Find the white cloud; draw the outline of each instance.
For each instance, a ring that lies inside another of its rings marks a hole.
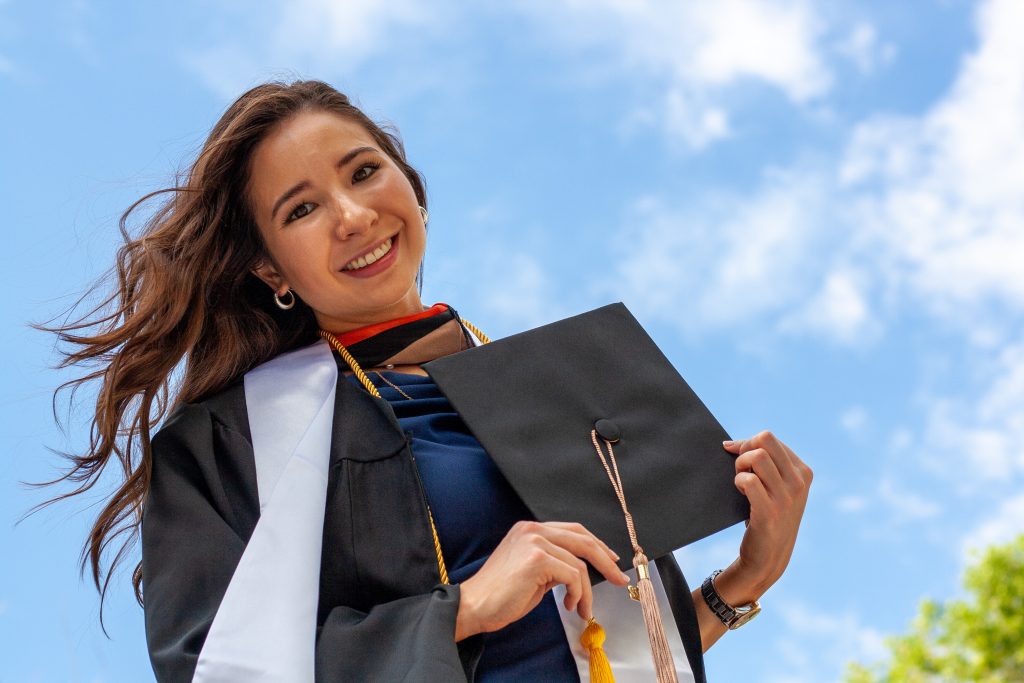
[[[952,393],[936,391],[926,386],[918,389],[916,399],[925,411],[920,429],[898,428],[889,435],[887,464],[870,502],[854,494],[835,503],[838,510],[851,513],[876,502],[886,507],[894,524],[955,516],[958,528],[966,530],[960,542],[964,549],[1008,539],[1012,533],[1024,530],[1024,498],[1019,494],[1024,477],[1024,341],[1008,345],[993,357],[982,353],[968,354],[964,364],[972,369],[967,380]],[[858,405],[841,414],[840,423],[848,430],[860,430],[868,417]],[[950,368],[940,367],[939,374],[946,375]]]
[[[184,65],[196,73],[205,86],[225,98],[233,99],[249,88],[257,84],[252,80],[260,66],[255,55],[250,54],[241,45],[225,42],[183,54],[181,58]]]
[[[621,77],[634,84],[640,79],[653,85],[648,105],[636,109],[628,116],[627,127],[637,123],[661,125],[668,134],[697,150],[731,134],[727,90],[750,80],[773,86],[793,103],[802,104],[826,94],[834,81],[819,44],[825,27],[810,3],[794,0],[720,0],[714,3],[665,3],[652,0],[623,1],[619,0],[563,1],[543,4],[523,2],[516,5],[562,46],[585,57],[585,77]]]
[[[979,420],[977,414],[970,405],[974,400],[963,397],[936,397],[933,402],[925,431],[930,448],[926,450],[936,465],[966,488],[974,488],[979,482],[996,481],[1016,473],[1014,465],[1015,453],[1012,442],[1013,435],[1005,431],[1002,425],[986,420]]]
[[[868,421],[868,415],[866,409],[862,406],[852,406],[843,412],[840,417],[839,422],[842,428],[850,434],[857,435],[866,425]]]
[[[709,101],[707,97],[690,92],[684,87],[674,85],[667,88],[659,106],[661,110],[637,109],[631,115],[634,119],[657,124],[660,117],[661,124],[670,137],[677,138],[695,150],[701,149],[718,140],[728,137],[732,133],[728,114],[723,108]]]
[[[861,73],[868,74],[874,72],[880,66],[890,63],[896,55],[896,46],[889,42],[882,42],[879,38],[876,27],[869,22],[862,21],[857,23],[843,39],[836,46],[837,51],[852,62]]]
[[[991,516],[968,534],[961,542],[963,561],[965,566],[971,562],[973,552],[994,544],[1003,544],[1013,539],[1019,534],[1024,533],[1024,494],[1018,494],[1002,501]]]
[[[349,77],[374,57],[394,51],[398,42],[404,46],[401,55],[411,59],[412,51],[420,45],[423,36],[443,27],[442,19],[447,13],[435,5],[430,8],[413,0],[393,0],[387,3],[357,3],[326,0],[297,0],[289,3],[265,3],[257,13],[248,6],[215,6],[212,11],[220,13],[209,25],[235,27],[229,34],[210,33],[205,36],[206,46],[190,49],[180,56],[185,65],[197,73],[206,86],[231,100],[243,91],[268,77],[292,78],[314,73],[321,77]],[[390,80],[412,87],[432,82],[431,70],[419,69],[415,82],[401,79],[403,71],[396,70]]]
[[[745,78],[754,78],[779,88],[795,101],[803,101],[826,92],[833,81],[819,51],[818,41],[825,27],[810,4],[796,0],[775,0],[764,2],[749,0],[721,0],[715,3],[663,3],[652,0],[623,1],[619,0],[563,0],[542,6],[520,2],[517,7],[545,26],[555,29],[566,45],[575,48],[601,46],[625,68],[641,68],[650,74],[670,74],[674,82],[723,87]]]
[[[868,279],[862,271],[842,265],[824,274],[824,280],[819,289],[804,306],[780,319],[779,328],[784,331],[805,331],[815,333],[824,338],[850,345],[858,345],[876,341],[881,335],[882,329],[880,323],[873,317],[866,292]]]
[[[1008,540],[1014,534],[1024,531],[1024,497],[1020,493],[1024,479],[1024,341],[1005,346],[995,357],[980,353],[968,357],[967,363],[972,369],[969,379],[952,394],[921,389],[918,399],[926,410],[924,424],[918,436],[901,429],[893,444],[894,463],[900,465],[899,472],[885,476],[879,487],[879,496],[905,519],[928,519],[940,512],[955,521],[963,563],[967,564],[967,554],[970,549]],[[907,489],[912,485],[904,482],[912,482],[913,489],[943,494],[924,497]]]
[[[716,569],[725,569],[737,558],[741,540],[746,527],[741,523],[693,543],[673,552],[691,587],[695,587],[708,575]]]
[[[487,280],[501,285],[484,285],[479,295],[483,310],[506,321],[515,328],[529,329],[551,321],[561,315],[553,310],[556,298],[553,294],[551,282],[542,264],[532,255],[521,252],[507,252],[499,255],[493,253],[489,270],[495,276]]]
[[[978,12],[979,47],[965,59],[950,91],[922,117],[875,116],[859,126],[852,137],[839,174],[857,204],[857,216],[879,250],[877,274],[894,293],[923,302],[931,312],[969,329],[1001,317],[1000,311],[1024,312],[1024,212],[1024,46],[1014,27],[1024,24],[1024,5],[1013,0],[995,0],[982,6]]]
[[[799,2],[763,2],[751,0],[720,0],[715,3],[690,3],[675,17],[669,17],[668,22],[677,22],[674,28],[681,29],[689,23],[697,34],[691,59],[676,41],[673,63],[679,73],[692,76],[696,81],[723,86],[744,77],[753,77],[780,88],[794,101],[803,102],[826,91],[832,79],[823,63],[816,44],[823,26],[809,5]],[[655,3],[654,7],[663,7],[662,3]],[[678,34],[673,38],[686,37]]]
[[[895,521],[927,519],[937,516],[943,508],[938,503],[915,492],[900,481],[886,475],[880,479],[877,490],[877,494],[881,502],[887,505],[896,515]]]
[[[734,197],[714,198],[701,207],[670,205],[655,196],[638,199],[626,212],[616,253],[629,255],[617,261],[617,276],[608,280],[616,295],[628,298],[637,311],[674,323],[682,334],[705,333],[728,328],[747,329],[775,312],[802,304],[801,292],[807,291],[814,278],[814,227],[807,212],[821,194],[810,177],[794,174],[771,174],[762,190],[746,203]]]
[[[899,454],[903,452],[912,445],[914,437],[913,431],[906,427],[898,427],[890,434],[887,443],[888,451],[892,454]]]
[[[919,460],[933,472],[955,483],[962,495],[983,492],[991,503],[1024,478],[1024,342],[1018,342],[1002,349],[996,356],[973,360],[976,376],[971,386],[965,386],[958,395],[944,396],[925,391],[920,398],[928,410],[924,434],[919,441],[923,457]]]
[[[875,115],[856,127],[831,171],[827,164],[799,165],[789,171],[769,171],[754,191],[724,196],[697,206],[672,204],[654,196],[635,201],[627,222],[646,224],[627,241],[637,255],[620,262],[620,287],[654,314],[677,320],[681,331],[715,333],[740,321],[766,323],[785,334],[810,334],[851,346],[872,345],[883,336],[888,322],[908,312],[923,313],[965,335],[972,344],[994,349],[1011,336],[1024,306],[1024,110],[1024,45],[1012,27],[1024,24],[1024,5],[1010,0],[992,0],[978,10],[979,45],[964,61],[949,91],[920,117]],[[680,134],[698,146],[729,132],[724,112],[707,125],[695,107],[696,119],[679,118]],[[685,85],[700,103],[707,91],[698,87],[743,70],[709,66],[698,59]],[[624,52],[631,52],[629,22],[640,24],[649,5],[633,3],[616,8],[625,18]],[[877,42],[877,34],[862,25],[853,42],[864,46]],[[654,64],[661,33],[639,54]],[[813,43],[811,30],[804,34],[804,44]],[[810,18],[791,25],[814,25]],[[787,5],[795,13],[801,5]]]
[[[854,495],[845,495],[837,499],[835,505],[837,510],[848,513],[858,512],[866,508],[868,502],[866,497]]]
[[[527,19],[541,40],[575,62],[563,73],[577,86],[582,82],[618,78],[648,93],[621,123],[626,131],[637,125],[653,125],[691,149],[699,149],[732,134],[730,106],[741,86],[753,82],[768,85],[797,106],[815,102],[829,92],[834,81],[823,41],[828,26],[807,0],[720,0],[714,3],[602,0],[510,3],[496,10],[445,2],[428,6],[410,0],[397,0],[387,3],[350,3],[327,0],[299,0],[290,4],[272,3],[256,14],[243,7],[220,6],[207,26],[233,26],[231,34],[207,31],[199,48],[190,48],[181,58],[210,88],[229,98],[267,77],[311,73],[350,77],[374,58],[398,58],[417,67],[390,70],[388,79],[406,91],[445,83],[434,72],[447,59],[446,69],[464,68],[465,55],[447,58],[446,54],[463,49],[453,37],[464,33],[477,22]],[[439,49],[434,38],[445,36],[445,45]],[[259,40],[244,40],[242,36],[259,36]]]
[[[784,663],[788,678],[772,680],[793,680],[822,681],[821,662],[832,662],[834,680],[838,680],[846,662],[851,660],[872,661],[884,658],[887,653],[884,640],[885,634],[866,625],[859,616],[848,611],[838,613],[834,608],[823,606],[812,606],[793,599],[777,602],[786,629],[777,640],[778,651]]]
[[[602,286],[609,294],[630,300],[631,308],[674,325],[682,335],[692,337],[743,329],[757,329],[761,339],[767,331],[790,335],[809,335],[847,346],[865,346],[879,339],[883,330],[869,296],[871,277],[864,269],[847,263],[853,258],[846,227],[829,206],[832,189],[821,173],[813,169],[799,172],[767,171],[758,189],[750,195],[724,194],[699,203],[670,203],[656,196],[641,197],[625,210],[615,253],[629,255],[617,258],[617,275]]]
[[[15,62],[0,52],[0,76],[17,74],[20,70],[19,66],[16,66]],[[6,42],[7,38],[12,34],[15,24],[13,20],[5,15],[0,18],[0,40]],[[0,9],[7,10],[4,6],[7,0],[0,0]]]
[[[568,301],[556,291],[557,284],[549,275],[551,268],[532,253],[518,248],[496,244],[486,251],[477,250],[471,259],[462,258],[454,259],[441,250],[436,257],[427,255],[424,294],[425,301],[445,301],[460,302],[459,310],[491,336],[497,338],[504,334],[529,329],[567,317],[577,312],[572,301]],[[486,325],[483,320],[491,320],[491,328]]]
[[[351,60],[353,66],[376,52],[395,48],[386,38],[389,32],[401,26],[413,26],[421,28],[433,25],[440,14],[426,5],[410,0],[391,0],[386,3],[337,2],[332,0],[293,0],[282,5],[276,32],[272,34],[270,47],[278,54],[294,57],[311,56],[321,61],[335,57]]]

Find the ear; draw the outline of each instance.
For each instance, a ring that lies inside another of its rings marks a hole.
[[[287,283],[284,277],[279,273],[274,265],[268,259],[261,259],[251,270],[252,273],[267,284],[275,292],[280,292],[287,287]]]

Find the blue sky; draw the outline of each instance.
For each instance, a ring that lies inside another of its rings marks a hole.
[[[882,3],[723,0],[712,4],[611,0],[491,3],[294,1],[289,3],[121,3],[0,1],[0,180],[8,239],[0,391],[0,548],[0,642],[6,643],[0,681],[152,681],[139,610],[125,570],[115,577],[105,612],[110,640],[99,630],[97,593],[77,576],[76,558],[102,492],[47,509],[16,526],[14,520],[41,497],[16,483],[53,476],[60,461],[46,449],[85,449],[91,392],[80,391],[70,416],[66,391],[57,405],[68,433],[54,427],[51,390],[74,374],[56,370],[53,340],[25,326],[58,315],[112,263],[120,213],[140,195],[172,183],[228,103],[252,85],[272,78],[320,77],[347,93],[373,117],[399,127],[411,161],[426,175],[431,217],[423,301],[450,303],[493,338],[623,300],[734,438],[770,428],[814,468],[816,476],[790,568],[762,599],[763,615],[717,643],[706,656],[711,681],[830,682],[848,660],[881,657],[883,636],[903,631],[923,598],[958,596],[960,574],[973,548],[1024,531],[1024,46],[1017,35],[1024,9],[1015,1]],[[692,583],[735,558],[741,531],[733,528],[678,552]]]

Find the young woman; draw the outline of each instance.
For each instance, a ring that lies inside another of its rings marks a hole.
[[[488,340],[445,302],[426,307],[420,299],[428,217],[423,179],[407,162],[398,136],[379,127],[331,86],[318,81],[262,84],[240,96],[217,122],[184,181],[136,239],[128,238],[118,254],[118,309],[100,335],[70,336],[74,324],[55,330],[84,347],[64,363],[104,358],[102,381],[91,453],[76,459],[70,477],[90,486],[115,454],[126,478],[98,518],[85,548],[98,586],[102,551],[119,532],[141,532],[142,557],[132,580],[144,608],[149,652],[159,682],[272,680],[565,681],[589,677],[589,668],[566,614],[590,619],[598,586],[621,591],[628,582],[607,545],[578,523],[536,522],[420,365]],[[811,469],[767,430],[726,448],[736,456],[736,485],[751,503],[751,515],[736,561],[701,588],[691,593],[671,555],[657,560],[657,585],[678,654],[679,680],[704,681],[703,654],[745,611],[780,577],[789,561],[811,481]],[[635,655],[609,653],[618,680],[651,680],[650,652],[642,642]],[[591,587],[586,562],[608,580]],[[117,443],[127,419],[129,444]],[[150,425],[167,417],[151,439]],[[184,358],[180,380],[170,377]]]

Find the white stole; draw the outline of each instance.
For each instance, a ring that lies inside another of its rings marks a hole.
[[[323,340],[277,356],[244,374],[244,391],[257,475],[260,516],[215,616],[199,656],[192,683],[236,683],[243,680],[264,683],[312,683],[314,679],[316,623],[323,528],[338,369],[331,346]],[[593,612],[608,634],[604,647],[618,683],[653,681],[654,669],[640,605],[629,599],[625,589],[605,581],[593,587]],[[681,683],[694,681],[658,570],[650,571]],[[589,681],[589,657],[578,641],[585,624],[576,612],[567,612],[563,604],[565,585],[553,588],[561,619],[582,681]],[[482,344],[473,334],[474,346]],[[635,581],[635,569],[627,572]]]

